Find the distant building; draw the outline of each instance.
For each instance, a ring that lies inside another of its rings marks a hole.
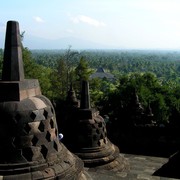
[[[114,75],[110,74],[111,73],[106,73],[102,67],[99,67],[96,71],[96,72],[91,75],[90,78],[90,79],[97,78],[103,79],[106,78],[107,80],[111,80],[111,81],[115,80],[115,79]]]

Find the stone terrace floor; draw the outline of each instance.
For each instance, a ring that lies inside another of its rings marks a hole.
[[[162,167],[162,165],[166,164],[168,162],[168,158],[157,157],[140,155],[128,154],[120,154],[123,156],[128,159],[130,166],[130,172],[115,172],[102,170],[90,169],[86,168],[86,169],[93,180],[121,180],[119,179],[126,180],[131,180],[135,179],[142,180],[172,180],[175,178],[171,178],[155,176],[152,174]]]

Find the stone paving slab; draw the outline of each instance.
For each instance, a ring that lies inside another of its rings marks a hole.
[[[89,170],[87,167],[86,169],[90,175],[93,180],[122,180],[120,179],[127,180],[176,180],[173,178],[161,177],[157,176],[153,176],[153,173],[157,171],[163,165],[167,163],[168,162],[168,158],[156,157],[139,155],[129,154],[120,154],[123,156],[128,159],[130,166],[130,171],[128,172],[117,172],[102,170],[97,170],[93,168],[93,171],[90,167]]]

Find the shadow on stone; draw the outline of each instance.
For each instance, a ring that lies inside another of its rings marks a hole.
[[[152,175],[156,176],[160,176],[164,177],[175,178],[180,179],[180,153],[179,151],[173,155],[169,158],[169,161],[165,164]]]

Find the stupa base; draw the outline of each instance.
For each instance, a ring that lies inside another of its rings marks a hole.
[[[104,146],[100,148],[85,148],[81,149],[78,153],[75,153],[77,156],[83,160],[84,164],[85,167],[99,169],[105,170],[122,171],[128,171],[129,169],[129,164],[127,160],[122,156],[120,154],[118,147],[113,144],[108,140],[108,143]]]

